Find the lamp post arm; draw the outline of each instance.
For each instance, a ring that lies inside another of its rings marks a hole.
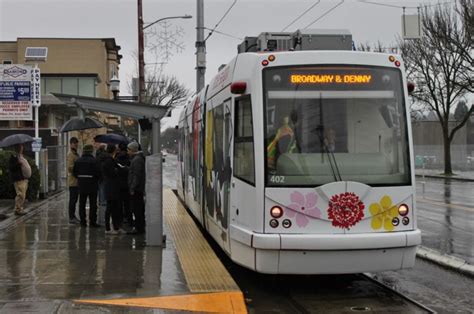
[[[155,24],[164,20],[171,19],[179,19],[177,18],[188,19],[193,17],[190,15],[185,15],[183,16],[174,16],[161,18],[143,27],[143,31],[144,30],[150,27]]]

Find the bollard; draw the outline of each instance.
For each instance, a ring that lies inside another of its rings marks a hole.
[[[163,235],[163,224],[162,201],[162,155],[160,153],[149,156],[146,157],[146,183],[145,190],[146,196],[145,205],[146,227],[146,244],[152,246],[164,246]]]
[[[427,156],[423,156],[422,169],[422,196],[424,199],[425,193],[425,182],[426,184],[425,177],[425,157]]]

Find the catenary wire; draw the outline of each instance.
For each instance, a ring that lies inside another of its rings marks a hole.
[[[204,39],[204,42],[208,41],[207,40],[213,33],[219,25],[224,19],[232,9],[235,5],[237,2],[237,0],[234,0],[232,4],[231,5],[220,19],[216,24],[213,29],[209,32],[208,36]]]
[[[296,18],[289,24],[280,31],[282,32],[286,30],[286,29],[292,25],[302,17],[313,8],[321,2],[321,0],[318,0],[317,2],[312,5]]]
[[[358,0],[358,2],[362,3],[375,5],[388,7],[400,9],[416,9],[422,7],[432,7],[450,4],[455,4],[455,2],[451,1],[447,1],[434,4],[429,4],[425,5],[422,3],[416,6],[412,6],[402,5],[391,4],[366,0]]]
[[[320,16],[315,20],[313,21],[305,27],[302,29],[306,29],[308,28],[321,19],[327,15],[338,7],[343,4],[345,0],[341,0],[340,2],[333,7],[331,8]]]
[[[215,30],[212,31],[214,32],[228,37],[240,40],[243,40],[243,38],[235,36],[230,34]],[[204,29],[208,30],[212,30],[211,28],[204,27]]]

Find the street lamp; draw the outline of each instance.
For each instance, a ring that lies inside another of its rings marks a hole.
[[[118,100],[118,94],[120,90],[120,81],[118,77],[114,74],[112,78],[110,80],[110,89],[113,94],[114,100]]]
[[[139,72],[139,102],[142,102],[145,90],[145,86],[144,67],[145,66],[144,59],[144,30],[163,20],[176,19],[189,19],[193,17],[187,14],[180,16],[172,16],[161,18],[143,27],[143,18],[141,0],[138,0],[138,22],[139,38],[138,42]]]
[[[184,14],[186,15],[180,16],[174,16],[161,18],[151,23],[146,23],[149,25],[144,26],[143,29],[144,30],[150,27],[155,24],[164,20],[171,19],[188,19],[192,18],[192,15]]]

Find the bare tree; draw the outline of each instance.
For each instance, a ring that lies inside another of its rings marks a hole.
[[[474,48],[474,0],[460,0],[457,4],[456,10],[461,19],[463,25],[462,32],[457,33],[455,38],[452,41],[454,46],[456,46],[460,51],[462,57],[465,61],[464,66],[466,67],[464,72],[465,78],[468,83],[469,91],[474,93],[474,80],[472,70],[474,66],[474,60],[472,51]]]
[[[144,99],[147,104],[162,106],[169,108],[173,108],[185,102],[190,94],[190,90],[177,80],[177,78],[173,76],[168,76],[158,72],[146,74],[146,90]]]
[[[437,6],[433,8],[423,8],[422,13],[423,38],[417,40],[405,41],[400,41],[400,46],[407,71],[408,79],[416,83],[417,88],[411,95],[427,109],[433,111],[436,115],[442,128],[444,148],[444,171],[446,175],[452,175],[451,155],[450,146],[456,132],[464,126],[474,109],[473,105],[458,121],[450,121],[450,117],[457,101],[461,100],[472,88],[472,68],[464,56],[463,49],[470,50],[469,42],[465,40],[465,36],[457,36],[465,30],[465,21],[459,18],[459,12],[454,10],[449,6]]]

